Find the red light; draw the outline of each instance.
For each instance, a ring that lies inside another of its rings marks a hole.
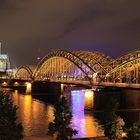
[[[38,57],[37,56],[37,60],[40,60],[42,58]]]

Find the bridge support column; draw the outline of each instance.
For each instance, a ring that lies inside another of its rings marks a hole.
[[[115,84],[115,71],[113,74],[113,81]]]
[[[38,82],[33,82],[32,85],[32,93],[35,94],[54,94],[58,95],[61,94],[61,84],[59,83],[52,82],[48,82],[36,81]]]
[[[138,72],[139,74],[138,69],[138,63],[135,70],[136,72],[135,71],[136,75],[135,73],[136,77],[136,82],[138,85],[138,78],[139,78],[138,74],[139,76]]]
[[[122,69],[120,67],[120,83],[122,83]]]
[[[123,109],[133,109],[140,108],[140,97],[139,90],[129,89],[116,88],[116,90],[115,90],[111,88],[107,88],[107,89],[97,92],[95,92],[94,97],[94,109],[100,110],[104,110],[108,102],[107,101],[111,100],[113,98],[120,104],[120,108]]]

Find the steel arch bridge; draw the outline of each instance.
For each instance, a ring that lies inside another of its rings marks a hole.
[[[20,66],[16,71],[15,75],[13,76],[17,79],[28,80],[33,80],[33,74],[35,70],[35,67],[30,65],[26,65],[24,66]]]
[[[67,51],[59,50],[50,53],[43,58],[38,65],[34,74],[34,78],[39,80],[48,79],[48,78],[53,79],[58,79],[65,80],[63,79],[72,80],[89,80],[95,78],[93,79],[99,80],[104,79],[105,74],[106,76],[107,70],[110,68],[104,66],[107,65],[108,65],[111,59],[112,62],[113,61],[115,60],[108,56],[107,56],[102,53],[97,52],[79,51]]]
[[[116,59],[115,62],[110,63],[110,65],[112,68],[112,70],[111,71],[107,73],[106,78],[109,79],[107,80],[111,82],[126,83],[140,83],[140,50],[135,50],[137,51],[133,51]]]
[[[22,66],[18,68],[15,77],[23,79],[27,79],[42,80],[40,81],[47,80],[59,80],[61,81],[66,80],[75,81],[73,80],[85,81],[89,81],[93,83],[96,82],[103,82],[124,83],[140,83],[140,50],[138,50],[131,52],[116,59],[113,58],[102,53],[95,51],[96,52],[82,51],[70,51],[58,50],[49,53],[39,62],[36,68],[35,67],[27,66]]]

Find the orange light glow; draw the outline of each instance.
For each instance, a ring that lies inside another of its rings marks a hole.
[[[93,92],[91,91],[85,91],[85,97],[89,97],[89,98],[93,96]]]
[[[85,109],[88,108],[86,109],[93,108],[94,102],[94,95],[93,91],[89,90],[87,90],[85,91],[84,102],[84,107]]]
[[[31,109],[32,105],[32,96],[30,95],[25,95],[23,107],[24,108],[24,112],[23,119],[27,121],[23,122],[26,123],[23,125],[29,125],[30,121],[30,119],[32,108]]]
[[[28,82],[26,82],[26,93],[31,93],[32,84]]]
[[[20,84],[17,82],[15,82],[14,85],[17,86]]]
[[[63,93],[64,89],[64,84],[61,84],[61,93]]]
[[[125,132],[123,132],[122,135],[122,137],[127,137],[127,133]]]
[[[2,85],[3,86],[7,86],[9,84],[7,82],[3,82]]]

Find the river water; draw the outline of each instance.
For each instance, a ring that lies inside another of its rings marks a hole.
[[[12,94],[12,97],[14,104],[18,106],[18,110],[17,112],[18,116],[18,120],[20,123],[21,121],[24,128],[24,135],[27,136],[46,136],[48,126],[49,122],[53,121],[54,117],[53,116],[53,106],[49,103],[33,98],[33,96],[32,95],[20,94],[16,91]],[[69,94],[69,100],[73,116],[72,123],[72,127],[78,130],[78,134],[74,137],[82,138],[83,137],[90,137],[103,136],[104,134],[103,128],[101,126],[95,118],[93,114],[93,113],[86,112],[84,111],[84,107],[89,107],[93,105],[93,100],[92,95],[90,92],[86,92],[82,90],[79,90],[75,91],[71,91]]]
[[[21,94],[16,91],[12,94],[12,97],[14,104],[18,106],[17,114],[18,116],[18,121],[21,122],[24,128],[24,136],[29,136],[42,137],[46,136],[48,126],[49,122],[53,121],[54,118],[53,113],[53,105],[51,105],[57,101],[52,95],[51,99],[54,99],[50,102],[51,101],[47,99],[49,97],[44,95],[40,98],[40,94],[35,96],[34,95],[26,94]],[[94,92],[89,90],[72,90],[71,92],[65,93],[70,105],[73,117],[72,122],[72,127],[78,130],[78,134],[73,137],[80,138],[87,137],[91,137],[104,136],[104,130],[98,122],[99,122],[95,117],[91,111],[85,111],[84,108],[89,108],[93,107],[94,99]],[[137,108],[130,111],[131,110],[126,110],[122,112],[121,112],[117,114],[119,115],[124,119],[126,126],[131,126],[133,122],[140,120],[140,109],[138,108]],[[129,92],[132,94],[137,95],[135,94],[140,94],[140,90],[127,90],[127,94]]]

